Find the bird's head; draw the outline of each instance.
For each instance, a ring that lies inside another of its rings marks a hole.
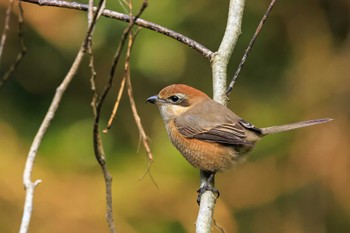
[[[192,87],[182,84],[174,84],[164,88],[160,91],[158,95],[152,96],[147,99],[147,102],[158,105],[161,114],[164,121],[166,122],[179,116],[188,110],[195,105],[205,100],[210,99],[206,94]]]

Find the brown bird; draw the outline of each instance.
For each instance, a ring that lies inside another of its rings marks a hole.
[[[169,137],[172,143],[180,152],[191,165],[204,171],[210,174],[214,174],[219,171],[223,171],[232,167],[245,159],[244,155],[252,149],[257,141],[266,135],[327,122],[333,119],[328,118],[305,121],[285,125],[262,128],[258,128],[244,120],[223,105],[213,100],[203,92],[189,86],[181,84],[173,84],[162,89],[158,95],[152,96],[147,99],[148,102],[158,105],[162,117]]]

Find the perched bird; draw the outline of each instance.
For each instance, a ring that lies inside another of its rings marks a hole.
[[[245,158],[245,154],[253,148],[256,142],[266,135],[327,122],[333,119],[328,118],[305,121],[285,125],[262,128],[258,128],[244,120],[223,105],[213,100],[206,94],[196,89],[186,85],[180,84],[173,84],[162,89],[158,95],[152,96],[147,99],[148,102],[158,105],[163,120],[169,137],[172,143],[180,152],[191,165],[204,171],[213,174],[230,168],[237,164]]]

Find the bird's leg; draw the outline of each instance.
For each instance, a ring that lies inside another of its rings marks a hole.
[[[202,171],[201,169],[200,173],[201,179],[201,183],[200,187],[197,192],[198,192],[197,202],[199,206],[200,204],[201,197],[204,192],[209,191],[213,192],[216,196],[216,200],[220,195],[219,189],[215,188],[215,172],[210,172]]]

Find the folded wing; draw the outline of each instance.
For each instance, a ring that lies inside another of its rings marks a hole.
[[[175,124],[178,130],[184,137],[197,139],[206,141],[231,145],[250,145],[251,143],[246,140],[246,136],[244,127],[240,122],[241,119],[231,111],[227,111],[226,107],[214,101],[209,101],[205,106],[201,105],[201,111],[194,106],[184,114],[180,117],[175,120]],[[195,114],[199,112],[204,112],[208,114]]]

